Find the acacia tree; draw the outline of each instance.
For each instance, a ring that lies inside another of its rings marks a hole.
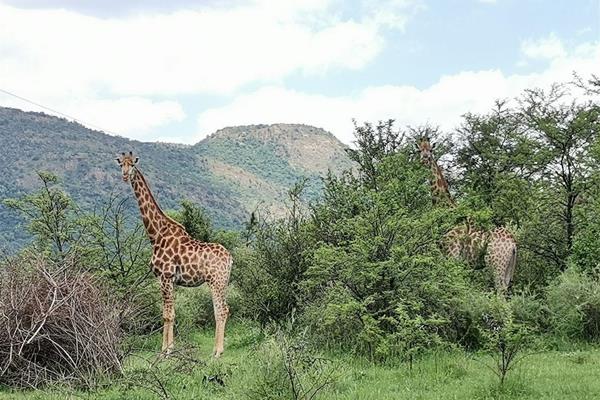
[[[514,110],[510,109],[505,101],[498,101],[492,111],[487,114],[465,114],[463,123],[457,132],[461,144],[456,153],[456,162],[461,172],[460,186],[463,192],[478,199],[479,203],[492,209],[494,222],[499,225],[513,222],[518,228],[529,213],[530,202],[527,194],[533,190],[533,177],[544,168],[544,153],[531,138],[527,137],[520,121]]]
[[[138,286],[143,284],[149,274],[150,247],[143,226],[138,219],[132,217],[131,197],[111,194],[103,204],[86,217],[87,233],[87,243],[90,250],[89,264],[96,266],[100,273],[115,283],[118,287],[122,287],[128,290],[135,290]]]
[[[181,210],[177,213],[176,218],[185,228],[188,234],[195,239],[205,242],[211,241],[214,234],[211,221],[202,208],[188,200],[183,200],[181,203]]]
[[[358,171],[365,185],[367,185],[376,190],[378,186],[377,182],[378,168],[382,160],[387,156],[396,152],[403,142],[404,136],[401,131],[396,131],[393,126],[394,122],[392,119],[383,122],[381,121],[375,126],[369,123],[360,126],[355,123],[355,148],[349,148],[346,150],[350,159],[358,164]]]
[[[339,347],[379,360],[394,355],[402,355],[409,360],[426,347],[440,340],[443,335],[453,335],[450,321],[454,318],[448,311],[450,298],[458,299],[461,295],[464,281],[462,265],[443,256],[438,246],[441,236],[448,227],[444,220],[449,220],[446,210],[433,207],[428,182],[430,172],[416,160],[413,141],[408,138],[412,135],[396,132],[390,122],[374,125],[367,124],[356,128],[357,146],[351,153],[357,169],[340,177],[329,176],[325,182],[324,196],[321,201],[313,205],[311,220],[315,245],[311,262],[301,283],[305,307],[304,317],[318,341],[329,346]]]
[[[18,212],[26,220],[26,228],[35,238],[34,245],[37,251],[48,254],[52,259],[57,261],[62,260],[69,254],[76,250],[82,236],[81,222],[76,205],[67,194],[58,187],[58,177],[48,172],[39,171],[37,175],[41,182],[42,186],[38,191],[15,199],[7,199],[3,201],[6,206]]]
[[[599,111],[597,105],[589,101],[583,102],[568,99],[569,89],[562,85],[554,85],[549,91],[537,90],[527,90],[521,102],[518,114],[527,130],[527,135],[537,142],[539,147],[546,149],[544,168],[536,178],[544,185],[545,194],[551,209],[560,210],[554,213],[554,218],[559,222],[562,229],[551,237],[546,234],[547,229],[541,228],[537,233],[547,239],[536,244],[531,248],[543,255],[553,254],[550,260],[556,263],[560,270],[564,270],[568,256],[572,253],[573,243],[577,222],[574,211],[581,199],[581,195],[590,187],[592,174],[595,167],[591,151],[593,144],[597,141],[600,130]]]

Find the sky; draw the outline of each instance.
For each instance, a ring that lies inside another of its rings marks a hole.
[[[349,145],[352,141],[353,119],[359,122],[395,119],[399,126],[431,124],[449,132],[458,126],[465,112],[483,113],[491,109],[496,99],[515,99],[527,87],[548,88],[552,82],[571,80],[573,71],[587,78],[593,73],[600,74],[600,0],[255,0],[172,0],[0,0],[0,106],[53,113],[4,92],[9,92],[79,120],[89,127],[137,140],[193,144],[221,128],[238,125],[281,123],[302,123],[324,128]]]

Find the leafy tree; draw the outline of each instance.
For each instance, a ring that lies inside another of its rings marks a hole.
[[[367,122],[362,126],[358,125],[354,122],[355,128],[354,132],[356,149],[350,148],[346,150],[351,160],[357,163],[359,167],[359,173],[365,184],[370,187],[376,189],[377,187],[377,172],[380,161],[385,157],[394,153],[402,142],[403,136],[401,132],[394,130],[393,124],[394,120],[388,120],[384,122],[380,122],[375,126]]]
[[[373,128],[370,124],[357,129],[361,142],[354,151],[353,159],[360,160],[357,174],[348,173],[340,178],[331,176],[326,179],[324,199],[314,206],[312,222],[317,246],[302,284],[306,309],[304,316],[306,323],[311,326],[316,338],[325,345],[341,347],[376,360],[382,360],[394,354],[403,355],[410,359],[422,349],[453,335],[451,321],[455,319],[451,304],[462,296],[465,280],[464,271],[461,266],[443,256],[438,246],[439,240],[448,227],[448,210],[432,208],[428,184],[424,184],[428,173],[414,158],[413,143],[394,131],[390,124]],[[393,150],[386,150],[389,143],[394,143]]]
[[[563,242],[545,241],[552,246],[562,245],[560,269],[564,271],[566,258],[571,253],[577,223],[574,211],[579,198],[589,185],[592,171],[594,167],[590,151],[598,136],[600,129],[600,110],[593,103],[585,102],[569,101],[565,98],[569,93],[565,86],[555,85],[547,92],[540,90],[527,90],[522,101],[519,114],[528,130],[528,135],[538,142],[538,146],[545,149],[548,153],[541,181],[548,184],[552,195],[549,200],[560,211],[556,216],[564,226],[561,233]]]
[[[536,142],[525,134],[526,130],[513,110],[507,107],[506,102],[497,102],[495,108],[491,113],[482,115],[474,114],[466,114],[462,125],[458,131],[460,143],[456,156],[456,162],[462,173],[460,184],[462,191],[472,198],[476,198],[481,207],[489,207],[493,212],[493,222],[499,226],[511,222],[518,227],[527,219],[531,206],[528,194],[535,189],[532,185],[532,178],[543,169],[545,162],[544,151],[540,149]]]
[[[214,235],[211,221],[203,209],[199,206],[188,200],[183,200],[180,204],[182,208],[179,212],[174,214],[175,219],[183,225],[190,236],[197,240],[205,242],[211,242]]]
[[[90,264],[99,266],[98,272],[114,282],[118,286],[130,289],[135,289],[149,273],[150,245],[143,226],[137,217],[132,217],[130,212],[133,199],[129,196],[121,197],[111,194],[104,204],[86,216],[87,226],[88,247],[92,250],[89,257]]]
[[[77,207],[68,195],[57,186],[58,178],[53,174],[46,172],[36,172],[42,186],[39,190],[31,194],[25,195],[17,199],[7,199],[3,201],[6,206],[18,212],[26,219],[27,229],[35,238],[34,245],[38,251],[48,254],[54,260],[64,259],[68,254],[76,250],[82,235],[81,221],[79,220]]]
[[[304,181],[299,181],[289,192],[289,200],[286,217],[272,222],[265,218],[255,218],[253,241],[248,246],[237,249],[235,256],[235,266],[232,279],[240,290],[245,306],[246,314],[264,325],[271,321],[280,322],[296,310],[300,310],[299,286],[306,270],[311,263],[313,239],[302,199]]]

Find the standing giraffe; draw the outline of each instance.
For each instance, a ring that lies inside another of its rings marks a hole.
[[[136,165],[139,159],[130,152],[116,159],[122,170],[123,181],[130,182],[137,200],[145,229],[152,245],[151,267],[154,274],[159,279],[163,301],[163,333],[162,352],[166,355],[171,352],[174,342],[173,331],[175,315],[174,302],[174,285],[191,287],[198,286],[206,282],[211,290],[216,324],[214,356],[218,357],[222,354],[224,345],[224,330],[229,311],[226,301],[226,292],[233,260],[229,252],[220,244],[206,243],[192,239],[182,225],[167,216],[161,209],[153,196],[143,175]]]
[[[473,229],[471,221],[467,220],[466,224],[455,227],[444,235],[443,243],[446,253],[452,257],[465,260],[472,264],[477,260],[479,255],[485,252],[484,262],[494,271],[496,289],[503,292],[507,291],[513,277],[516,263],[517,244],[512,234],[504,227],[498,227],[490,231],[486,231],[478,229]],[[441,169],[433,155],[434,144],[432,145],[427,137],[422,137],[417,142],[417,147],[420,153],[421,162],[430,167],[432,173],[431,186],[433,204],[445,204],[453,208],[457,206],[449,191],[448,184]]]

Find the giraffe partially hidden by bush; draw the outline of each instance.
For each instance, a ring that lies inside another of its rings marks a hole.
[[[130,181],[139,206],[144,226],[152,245],[151,267],[154,274],[159,279],[163,301],[163,334],[162,351],[165,355],[171,352],[174,342],[173,332],[175,315],[174,302],[174,285],[193,287],[206,283],[211,288],[216,326],[214,356],[218,357],[222,354],[224,346],[224,330],[229,311],[226,301],[226,294],[232,263],[232,258],[229,252],[220,244],[199,242],[190,237],[183,226],[166,215],[160,208],[150,190],[144,177],[136,165],[139,159],[130,152],[116,159],[122,170],[122,177],[125,182]]]
[[[475,229],[468,220],[466,223],[455,227],[445,234],[443,241],[443,245],[447,254],[452,257],[462,259],[472,264],[476,262],[480,254],[485,254],[484,258],[485,264],[494,271],[496,289],[502,292],[507,291],[515,271],[517,251],[517,244],[512,234],[504,227],[498,227],[490,231]],[[444,204],[455,208],[456,204],[449,191],[448,184],[442,170],[433,156],[433,148],[436,146],[431,144],[428,137],[421,137],[416,144],[420,154],[421,162],[430,167],[432,174],[431,185],[433,204]]]

